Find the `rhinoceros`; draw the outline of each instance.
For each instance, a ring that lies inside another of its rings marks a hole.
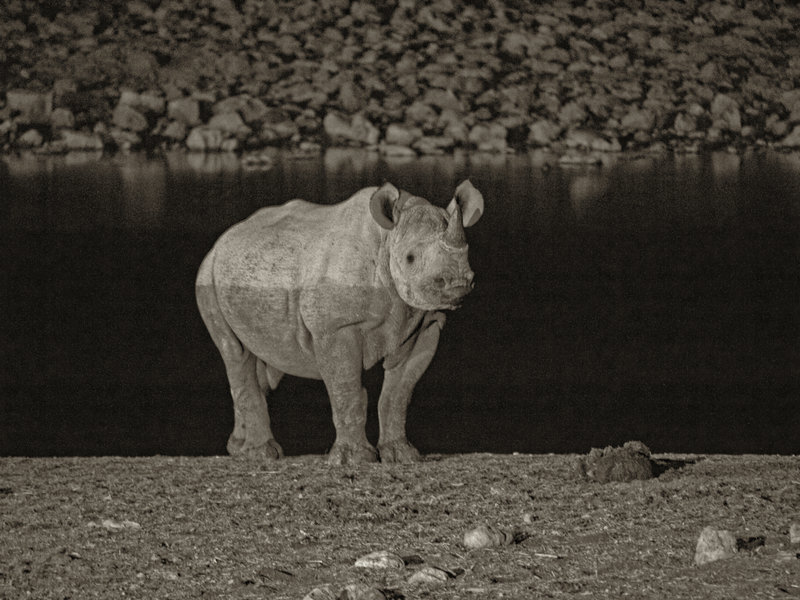
[[[234,428],[227,442],[227,452],[273,459],[284,455],[272,434],[266,398],[268,392],[275,389],[284,374],[323,380],[329,395],[336,436],[327,458],[331,464],[376,462],[410,462],[420,460],[420,453],[406,440],[406,415],[413,388],[432,360],[445,319],[444,310],[455,309],[474,286],[464,228],[475,224],[484,210],[483,196],[467,179],[458,185],[446,210],[390,184],[362,189],[338,204],[322,205],[299,200],[261,209],[223,233],[203,261],[196,279],[196,297],[202,318],[224,361],[234,407]],[[362,385],[362,372],[383,360],[384,378],[378,404],[380,430],[377,451],[366,438],[367,394]]]

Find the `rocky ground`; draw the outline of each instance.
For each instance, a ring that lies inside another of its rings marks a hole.
[[[800,598],[800,463],[797,456],[656,456],[644,479],[602,482],[587,475],[618,450],[607,449],[584,455],[488,455],[430,456],[421,464],[331,468],[321,456],[294,457],[271,463],[248,462],[228,457],[73,458],[0,458],[0,598],[262,598],[307,600],[432,598],[453,599],[590,597],[663,599]],[[641,458],[640,446],[628,444],[630,455]]]
[[[246,151],[278,145],[308,154],[330,145],[366,146],[399,156],[448,152],[457,147],[499,153],[543,146],[560,153],[584,150],[603,152],[633,149],[696,151],[717,147],[736,148],[764,146],[800,148],[800,6],[789,1],[567,0],[533,3],[511,0],[397,0],[377,3],[342,0],[85,0],[69,2],[9,0],[0,4],[0,149],[6,152],[28,147],[44,152],[179,147],[197,151]]]

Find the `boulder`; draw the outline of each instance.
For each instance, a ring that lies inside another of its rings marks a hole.
[[[95,133],[88,133],[67,129],[63,129],[59,131],[59,139],[55,140],[50,144],[52,149],[58,151],[102,151],[104,147],[103,141],[99,135]]]
[[[65,129],[63,128],[72,129],[75,125],[75,120],[73,112],[67,108],[60,107],[53,110],[50,117],[50,124],[53,129]]]
[[[543,119],[535,122],[530,125],[527,141],[529,145],[536,146],[549,146],[552,142],[558,138],[562,130],[561,126],[547,119]]]
[[[364,145],[370,146],[377,144],[380,134],[379,130],[361,113],[357,113],[349,119],[334,112],[330,112],[323,118],[323,127],[326,133],[333,143],[342,143]]]
[[[44,93],[18,89],[10,90],[6,93],[6,109],[11,112],[16,122],[23,125],[43,125],[49,123],[52,110],[53,100],[53,96],[52,92]]]
[[[121,93],[119,100],[119,104],[124,104],[129,106],[144,114],[149,114],[160,115],[164,113],[165,107],[165,100],[157,94],[152,92],[138,93],[128,90],[126,90]]]
[[[146,117],[137,110],[127,104],[119,103],[114,110],[112,116],[112,123],[120,129],[136,132],[145,131],[148,127],[148,121]]]
[[[224,138],[223,134],[220,130],[202,126],[198,126],[191,130],[186,140],[186,145],[189,151],[200,152],[219,151],[222,145]]]
[[[259,99],[245,94],[227,98],[213,105],[212,110],[214,114],[238,113],[244,122],[249,125],[262,122],[270,109]]]
[[[37,148],[41,146],[44,140],[42,134],[37,129],[33,128],[26,131],[16,139],[16,146],[20,148]]]
[[[367,96],[363,89],[351,80],[347,80],[340,86],[338,96],[339,104],[344,111],[352,114],[360,111],[364,109],[367,101]]]
[[[412,103],[406,110],[405,115],[406,121],[412,124],[420,127],[426,130],[430,130],[434,129],[438,119],[438,114],[432,106],[418,100]]]
[[[578,125],[586,119],[587,115],[586,111],[576,102],[569,102],[558,111],[558,120],[562,126],[566,127]]]
[[[620,124],[623,130],[637,132],[635,131],[647,132],[651,131],[655,124],[655,115],[650,109],[644,108],[634,108],[622,117]]]
[[[779,145],[786,148],[800,148],[800,125],[796,125],[790,133],[784,138],[779,142]]]
[[[675,133],[680,137],[684,137],[696,131],[697,127],[696,119],[692,115],[685,113],[680,113],[675,117],[674,126]]]
[[[200,108],[199,103],[196,99],[187,97],[171,100],[168,104],[167,116],[171,119],[178,121],[187,126],[192,127],[200,124]]]
[[[507,129],[502,125],[495,123],[485,124],[479,123],[470,130],[468,140],[478,151],[495,152],[506,152],[508,148],[506,137],[507,137]]]
[[[409,126],[398,124],[391,124],[387,127],[384,139],[386,144],[404,146],[410,146],[423,136],[423,131],[418,127]]]
[[[219,130],[228,137],[232,136],[243,139],[247,137],[252,131],[244,122],[241,116],[235,112],[231,112],[213,115],[207,124],[207,128]]]
[[[163,129],[160,133],[161,136],[170,140],[177,141],[181,141],[185,139],[187,135],[187,129],[185,124],[179,121],[170,121]]]
[[[741,116],[739,110],[739,103],[734,99],[722,93],[717,93],[711,103],[710,108],[710,112],[715,125],[720,129],[735,132],[741,132]]]
[[[452,138],[445,136],[424,136],[418,140],[413,144],[413,148],[422,154],[431,155],[441,154],[450,149],[456,144]]]

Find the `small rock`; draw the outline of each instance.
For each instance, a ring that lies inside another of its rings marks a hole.
[[[198,101],[192,98],[179,98],[170,101],[168,104],[168,116],[169,118],[180,122],[187,126],[192,127],[200,124],[200,109]]]
[[[113,124],[121,129],[136,132],[145,131],[148,127],[148,122],[145,116],[129,105],[120,103],[113,111],[112,120]]]
[[[464,545],[469,548],[480,548],[513,544],[515,540],[514,534],[482,525],[465,533],[463,540]]]
[[[345,586],[340,592],[338,596],[338,600],[385,600],[386,598],[383,592],[376,588],[363,583],[356,583]]]
[[[135,530],[141,529],[141,525],[136,522],[128,520],[118,521],[111,519],[105,519],[99,525],[110,531]],[[97,526],[94,522],[90,522],[89,526]]]
[[[36,129],[29,129],[17,138],[16,145],[21,148],[37,148],[43,144],[43,135]]]
[[[338,600],[339,596],[334,590],[333,586],[327,584],[323,586],[315,588],[303,597],[303,600]]]
[[[41,125],[49,123],[52,110],[53,98],[52,92],[44,93],[18,89],[16,90],[9,90],[6,94],[6,109],[12,113],[16,113],[15,120],[18,124]]]
[[[737,551],[737,541],[735,536],[730,532],[726,530],[718,530],[711,527],[705,527],[701,533],[697,543],[694,561],[696,565],[701,565],[715,561],[733,557]]]
[[[790,543],[793,544],[800,544],[800,523],[796,522],[791,524],[789,531]]]
[[[428,566],[421,569],[409,577],[408,583],[412,585],[433,584],[441,584],[446,582],[453,577],[450,573],[437,567]]]
[[[354,562],[356,567],[385,569],[401,569],[405,567],[405,561],[399,556],[391,552],[382,550],[370,553],[359,558]]]

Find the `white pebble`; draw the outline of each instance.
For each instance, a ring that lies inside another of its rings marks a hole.
[[[386,569],[401,569],[405,567],[405,561],[398,555],[388,551],[382,550],[365,555],[357,559],[355,563],[355,567]]]
[[[726,530],[717,530],[711,527],[705,527],[701,533],[697,543],[695,555],[695,564],[700,565],[715,561],[733,557],[737,551],[737,543],[736,538],[733,534]]]

